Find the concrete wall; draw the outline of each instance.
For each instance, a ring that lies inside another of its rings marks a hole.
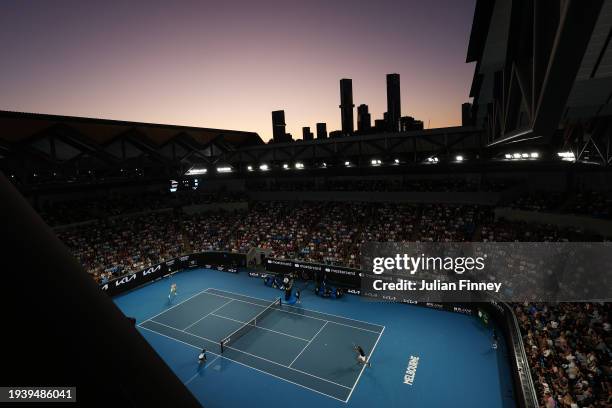
[[[501,193],[493,192],[373,192],[351,191],[322,191],[308,192],[302,191],[280,192],[267,192],[261,191],[248,193],[250,198],[254,200],[273,201],[327,201],[350,202],[395,202],[418,203],[444,203],[467,204],[492,205],[498,202]]]
[[[113,187],[104,187],[97,189],[88,189],[80,191],[76,191],[55,193],[39,193],[37,197],[39,203],[48,202],[58,202],[65,201],[87,199],[104,198],[114,194],[127,195],[164,191],[165,192],[169,191],[169,182],[162,184],[157,183],[151,184],[145,184],[137,186]]]

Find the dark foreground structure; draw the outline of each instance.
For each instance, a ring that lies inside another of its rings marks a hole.
[[[2,383],[9,385],[68,386],[77,388],[77,402],[83,406],[175,406],[196,407],[200,405],[136,330],[131,322],[122,314],[108,297],[101,292],[54,234],[24,200],[4,176],[0,175],[0,196],[3,202],[1,216],[3,233],[7,239],[3,249],[5,266],[12,265],[4,277],[5,294],[2,298],[2,321],[4,325]],[[28,286],[28,296],[19,289]]]

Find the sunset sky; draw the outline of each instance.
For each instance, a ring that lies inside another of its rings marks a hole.
[[[464,62],[476,0],[411,0],[381,1],[337,0],[271,1],[265,0],[173,1],[113,2],[3,0],[0,15],[0,71],[0,109],[9,110],[256,131],[265,141],[271,137],[271,110],[285,109],[287,131],[301,139],[301,126],[310,126],[313,132],[316,122],[328,122],[328,131],[340,128],[339,83],[340,78],[353,78],[354,104],[368,103],[373,121],[386,111],[385,74],[395,72],[401,74],[402,114],[422,119],[426,127],[459,126],[461,119],[461,103],[467,102],[474,66]]]

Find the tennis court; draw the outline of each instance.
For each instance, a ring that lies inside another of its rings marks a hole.
[[[224,359],[249,367],[263,375],[267,374],[328,397],[347,402],[358,383],[365,367],[356,363],[353,347],[356,343],[366,349],[375,364],[375,350],[385,328],[381,325],[310,310],[299,307],[275,303],[273,299],[262,299],[224,290],[208,288],[140,323],[139,327],[191,346],[195,349],[206,348],[209,352],[209,360]]]
[[[491,328],[486,328],[472,316],[397,303],[373,302],[358,296],[348,296],[332,300],[315,295],[313,286],[303,281],[301,304],[294,307],[282,304],[260,318],[258,324],[236,338],[232,333],[263,311],[283,293],[244,273],[228,273],[202,268],[190,269],[114,297],[114,301],[126,315],[137,319],[139,331],[203,406],[211,408],[288,405],[301,408],[370,408],[374,406],[397,407],[428,407],[449,406],[465,408],[509,408],[515,406],[506,344],[500,342],[498,350],[491,350]],[[372,366],[364,369],[356,364],[353,343],[360,344],[371,357]],[[411,356],[420,358],[412,386],[404,383]],[[167,302],[169,289],[174,282],[178,287],[178,295],[171,305]],[[208,362],[198,365],[198,354],[203,346],[208,349]],[[224,353],[220,354],[220,340],[233,337]],[[478,392],[465,392],[474,388],[478,383]]]

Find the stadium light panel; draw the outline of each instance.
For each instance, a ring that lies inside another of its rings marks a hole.
[[[345,163],[344,163],[346,167],[350,167],[351,165],[350,161],[345,161]]]
[[[394,162],[395,165],[400,164],[400,160],[399,159],[395,159]]]
[[[263,164],[259,166],[259,169],[262,171],[267,171],[269,170],[269,166],[267,164]]]
[[[456,155],[456,161],[458,162],[462,162],[464,159],[462,155],[458,155],[457,157]]]
[[[298,163],[295,163],[295,168],[298,169],[304,169],[304,164],[300,162],[296,162]]]
[[[327,165],[324,161],[321,166],[322,168],[326,168],[327,166]]]
[[[286,163],[284,164],[283,165],[283,169],[285,169],[285,170],[289,169],[289,165]]]
[[[232,168],[228,166],[223,166],[225,167],[217,167],[217,172],[220,173],[228,173],[232,172]]]
[[[249,172],[253,171],[253,168],[250,164],[248,167],[247,165],[247,169]]]
[[[208,173],[206,168],[192,168],[187,171],[186,175],[199,175]]]
[[[372,159],[371,161],[371,165],[374,166],[380,166],[382,163],[382,161],[378,159]]]
[[[558,152],[557,154],[562,160],[566,161],[570,161],[572,162],[576,160],[574,153],[570,151],[565,151],[567,152]]]
[[[504,154],[504,158],[511,160],[521,160],[534,159],[538,159],[540,156],[539,152],[534,152],[528,153],[524,152],[520,153],[515,153],[510,154],[508,153]]]

